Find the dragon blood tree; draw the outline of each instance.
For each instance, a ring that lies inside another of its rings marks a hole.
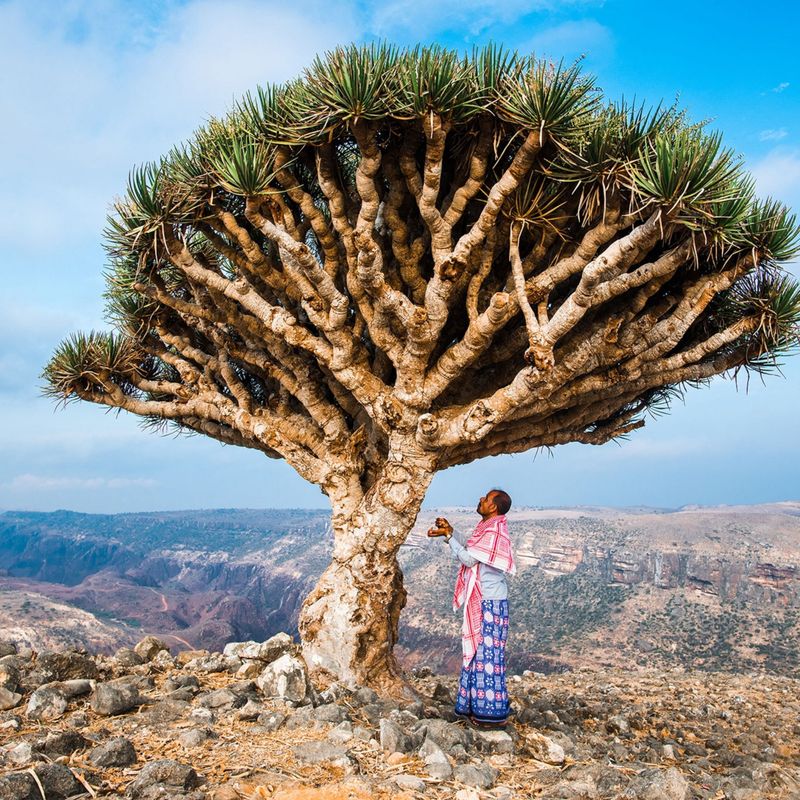
[[[298,80],[245,95],[226,118],[213,120],[157,163],[133,169],[125,198],[116,203],[108,225],[108,316],[117,332],[74,334],[60,345],[44,371],[48,395],[65,400],[77,398],[133,412],[150,426],[199,433],[285,460],[331,499],[335,540],[333,559],[301,610],[300,631],[308,664],[346,681],[393,691],[403,682],[392,652],[406,593],[396,558],[436,471],[486,456],[574,442],[602,444],[643,426],[645,412],[662,410],[682,387],[743,368],[769,372],[776,355],[797,344],[800,289],[779,267],[796,252],[798,230],[786,207],[753,197],[753,183],[717,136],[689,123],[673,108],[651,110],[606,102],[577,67],[558,66],[490,47],[466,56],[437,47],[402,50],[383,45],[341,48],[315,61]]]

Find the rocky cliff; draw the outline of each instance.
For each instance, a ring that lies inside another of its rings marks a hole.
[[[514,509],[509,520],[520,570],[511,584],[512,622],[511,665],[554,672],[582,666],[605,668],[634,664],[642,667],[746,670],[763,668],[777,674],[800,676],[800,503],[756,507],[696,509],[667,512],[602,509]],[[265,638],[281,630],[295,630],[300,602],[326,564],[331,546],[327,515],[320,511],[220,511],[100,516],[71,514],[0,514],[0,633],[33,647],[82,643],[107,652],[149,633],[159,634],[177,647],[221,649],[228,641]],[[475,523],[475,513],[461,508],[425,512],[401,555],[410,599],[402,621],[400,650],[405,663],[449,671],[458,665],[458,623],[449,608],[455,567],[441,543],[425,539],[424,531],[437,514],[448,515],[463,534]]]

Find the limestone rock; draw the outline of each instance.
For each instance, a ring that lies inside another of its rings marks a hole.
[[[234,656],[246,661],[258,661],[268,664],[287,654],[292,654],[297,650],[292,637],[285,633],[281,632],[263,642],[258,643],[254,641],[238,643],[230,643],[224,647],[223,655],[230,657]]]
[[[82,652],[68,650],[63,652],[44,651],[38,654],[36,661],[36,669],[43,674],[48,682],[59,681],[65,681],[73,679],[96,679],[99,674],[96,663],[93,658]]]
[[[0,711],[9,710],[16,707],[21,702],[23,695],[10,690],[4,687],[0,686]]]
[[[54,685],[44,685],[34,691],[29,699],[26,709],[27,718],[41,720],[52,720],[61,717],[66,711],[68,704],[68,699],[60,688]]]
[[[115,652],[113,659],[118,666],[127,668],[141,665],[145,663],[146,659],[132,649],[128,648],[121,648]]]
[[[634,783],[635,797],[639,800],[685,800],[690,796],[688,783],[680,771],[673,766],[664,771],[656,768],[646,770],[638,776]]]
[[[139,798],[154,794],[148,791],[153,787],[160,786],[165,788],[167,794],[185,792],[197,786],[202,782],[196,771],[192,767],[170,759],[164,759],[147,764],[141,771],[136,779],[127,789],[126,795],[132,798]]]
[[[489,789],[494,783],[497,778],[497,770],[484,762],[478,765],[470,764],[460,765],[455,768],[454,773],[455,779],[469,786],[481,789]]]
[[[263,694],[268,697],[275,697],[295,702],[301,702],[305,700],[308,693],[308,679],[305,663],[299,658],[288,653],[281,656],[266,667],[259,676],[256,682]]]
[[[383,750],[389,753],[393,753],[397,752],[404,753],[411,751],[409,738],[400,727],[399,725],[391,720],[385,718],[380,720],[379,727],[379,738],[380,744]]]
[[[350,763],[345,746],[343,746],[324,741],[308,741],[294,747],[293,751],[295,758],[302,763],[311,764],[315,764],[323,762],[329,762],[337,766],[343,766]]]
[[[169,651],[169,647],[166,643],[154,636],[146,636],[135,645],[134,652],[146,661],[151,661],[161,651]]]
[[[565,753],[563,747],[548,737],[534,731],[526,734],[526,744],[534,758],[545,763],[557,765],[563,764],[565,759]]]
[[[143,699],[135,687],[128,685],[115,686],[110,684],[98,683],[95,688],[91,701],[91,707],[96,713],[109,716],[121,714],[131,710],[142,704]]]
[[[88,760],[93,764],[99,767],[124,767],[133,764],[137,761],[137,754],[131,741],[124,737],[116,737],[88,751]]]
[[[279,712],[262,712],[257,719],[258,723],[268,732],[272,732],[279,729],[284,723],[287,716]]]
[[[481,752],[496,754],[514,753],[514,742],[512,738],[506,731],[500,730],[479,730],[474,733],[476,745]]]
[[[424,792],[426,788],[426,784],[424,780],[416,776],[404,774],[401,774],[394,776],[393,781],[399,788],[416,792]]]

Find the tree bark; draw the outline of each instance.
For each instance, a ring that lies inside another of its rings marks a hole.
[[[304,657],[312,673],[326,673],[348,686],[370,686],[383,694],[398,695],[407,693],[408,688],[393,652],[398,636],[399,618],[407,596],[396,555],[415,522],[433,473],[429,465],[406,461],[387,462],[373,486],[356,505],[346,496],[332,497],[334,545],[333,560],[302,606],[299,625]]]

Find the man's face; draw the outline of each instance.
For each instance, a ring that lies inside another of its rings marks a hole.
[[[485,516],[496,512],[496,508],[494,504],[494,492],[490,491],[480,499],[477,507],[477,511],[480,515]]]

